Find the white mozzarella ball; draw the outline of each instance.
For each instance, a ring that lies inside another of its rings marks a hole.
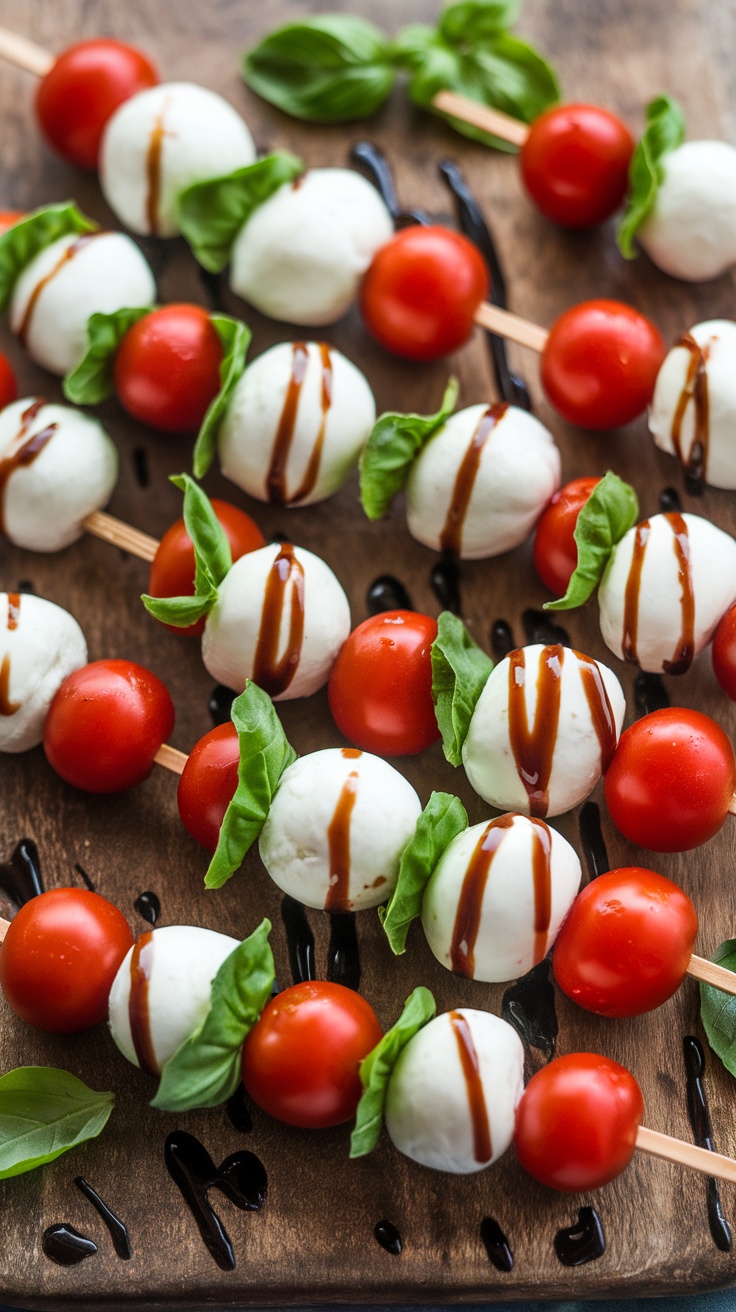
[[[117,480],[118,460],[116,448],[98,421],[78,410],[32,398],[24,398],[0,410],[0,526],[15,545],[31,550],[46,552],[58,551],[79,539],[84,533],[82,521],[90,514],[106,505]]]
[[[23,269],[14,286],[10,309],[11,330],[18,335],[33,359],[54,374],[65,375],[79,363],[87,350],[87,323],[92,313],[113,313],[122,308],[153,305],[156,298],[156,285],[150,267],[135,243],[123,233],[96,232],[82,235],[66,235],[46,247]]]
[[[714,279],[727,271],[736,260],[736,149],[724,141],[688,141],[663,157],[661,165],[664,174],[652,209],[637,233],[640,244],[655,264],[666,273],[686,281],[698,281]]]
[[[309,696],[327,682],[332,666],[350,631],[350,613],[348,600],[334,573],[321,558],[302,548],[294,548],[286,544],[272,544],[241,557],[233,565],[219,589],[217,601],[208,615],[202,640],[202,653],[205,666],[215,680],[240,693],[250,678],[276,699]]]
[[[399,772],[376,756],[351,749],[326,749],[298,759],[283,774],[259,840],[260,856],[270,876],[281,889],[310,907],[339,911],[359,910],[385,903],[396,883],[401,853],[413,835],[422,807],[415,790]]]
[[[254,360],[246,369],[235,390],[220,429],[219,452],[223,474],[249,494],[262,501],[303,506],[328,498],[343,484],[367,440],[376,419],[374,396],[364,375],[338,351],[322,343],[283,343],[276,345]]]
[[[533,416],[517,407],[502,405],[490,407],[480,404],[455,413],[425,446],[411,468],[407,485],[407,518],[409,531],[417,540],[435,550],[450,549],[464,559],[477,559],[498,555],[523,543],[560,482],[560,456],[550,432]]]
[[[393,236],[393,225],[389,211],[374,187],[354,171],[334,168],[312,169],[302,177],[281,187],[253,213],[237,237],[231,253],[230,283],[232,290],[273,319],[304,325],[320,325],[335,322],[347,312],[357,293],[359,282],[378,249]]]
[[[620,734],[625,711],[625,698],[619,681],[608,667],[568,648],[534,644],[509,655],[493,669],[478,699],[462,750],[463,762],[469,781],[477,793],[496,808],[550,817],[568,811],[589,795],[604,771]],[[528,732],[518,725],[525,712]]]
[[[736,490],[736,322],[715,320],[693,326],[667,355],[659,371],[649,415],[649,427],[657,446],[680,459],[686,469],[702,463],[702,474],[705,481],[716,487]],[[703,451],[692,451],[696,441]]]
[[[445,851],[426,888],[422,908],[422,922],[431,951],[446,968],[467,977],[488,982],[503,982],[519,978],[542,959],[553,943],[581,884],[581,866],[576,852],[563,837],[540,820],[532,820],[523,815],[513,814],[473,826],[455,837]]]
[[[515,1111],[523,1091],[523,1046],[513,1027],[488,1012],[464,1008],[437,1016],[411,1039],[400,1055],[389,1080],[385,1106],[385,1126],[395,1146],[410,1159],[430,1168],[455,1174],[468,1174],[484,1168],[499,1158],[511,1144],[514,1131]],[[469,1036],[471,1063],[474,1052],[480,1079],[480,1095],[474,1117],[470,1081],[463,1064],[462,1038]],[[488,1139],[483,1135],[483,1113],[487,1119]]]
[[[239,945],[239,940],[208,929],[192,926],[166,926],[149,932],[127,953],[114,979],[109,996],[109,1023],[113,1039],[122,1054],[133,1064],[140,1067],[137,1048],[152,1055],[156,1073],[160,1073],[165,1063],[204,1020],[210,1006],[212,981],[225,960]],[[143,1006],[135,1006],[137,990],[134,986],[134,1008],[130,1006],[132,977],[139,979],[142,975],[148,980],[141,985],[145,996]],[[131,1009],[135,1020],[131,1027]]]
[[[100,159],[100,185],[111,208],[124,225],[139,234],[172,237],[180,232],[176,209],[177,199],[189,185],[228,174],[255,161],[255,147],[247,126],[235,109],[217,93],[192,83],[166,83],[147,89],[125,101],[110,118],[103,134]]]
[[[616,655],[635,660],[644,671],[681,673],[708,643],[720,619],[736,599],[736,541],[707,520],[690,514],[659,514],[631,529],[613,550],[599,589],[600,625],[605,642]]]
[[[0,593],[0,751],[18,753],[34,747],[42,741],[44,724],[50,704],[62,682],[74,671],[87,663],[87,647],[83,632],[77,622],[68,612],[51,602],[31,594]]]

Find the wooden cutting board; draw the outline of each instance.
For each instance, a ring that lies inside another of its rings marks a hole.
[[[736,1281],[736,1262],[711,1237],[705,1179],[640,1155],[622,1178],[591,1197],[558,1196],[523,1176],[511,1151],[491,1170],[464,1179],[430,1173],[399,1156],[385,1139],[370,1159],[349,1164],[347,1129],[312,1134],[282,1127],[254,1109],[251,1132],[236,1130],[222,1109],[172,1118],[149,1109],[150,1083],[121,1058],[104,1031],[61,1040],[27,1028],[1,1003],[0,1070],[31,1063],[64,1066],[98,1088],[115,1088],[118,1105],[103,1136],[51,1166],[1,1184],[0,1297],[33,1309],[237,1306],[325,1301],[418,1302],[679,1293]],[[0,0],[0,22],[57,51],[80,37],[107,33],[139,44],[157,58],[166,79],[192,79],[221,92],[244,112],[260,149],[290,147],[312,165],[345,165],[351,142],[368,135],[388,152],[403,200],[448,218],[451,207],[436,166],[446,156],[459,162],[489,216],[506,270],[512,309],[545,325],[576,300],[602,294],[630,301],[655,318],[669,342],[697,321],[734,313],[733,277],[699,287],[676,283],[641,260],[626,264],[615,249],[611,226],[582,235],[555,231],[523,199],[515,160],[466,141],[409,107],[400,91],[371,123],[324,129],[294,123],[249,95],[238,78],[238,52],[266,30],[314,5],[148,0],[16,4]],[[40,749],[0,760],[0,862],[24,836],[37,842],[47,888],[82,881],[77,866],[126,913],[137,934],[146,928],[133,903],[147,889],[161,898],[161,924],[196,923],[244,936],[267,914],[271,919],[279,982],[291,982],[278,892],[254,855],[223,891],[204,896],[205,856],[179,824],[173,776],[160,769],[135,792],[103,799],[77,794],[51,772]],[[526,1],[520,28],[557,66],[568,98],[606,103],[640,131],[645,103],[663,89],[683,101],[691,136],[736,138],[735,15],[733,9],[679,0]],[[144,564],[88,538],[60,554],[45,557],[0,544],[0,589],[28,587],[70,609],[85,629],[91,657],[126,656],[148,666],[166,681],[178,710],[173,743],[186,752],[211,725],[208,703],[212,688],[194,644],[169,635],[146,617],[137,598],[148,582]],[[297,512],[256,507],[213,472],[205,486],[253,511],[268,536],[282,532],[327,558],[349,593],[355,624],[366,616],[366,588],[381,573],[398,575],[419,610],[440,611],[430,578],[436,557],[409,539],[400,503],[386,522],[370,527],[358,507],[354,478],[329,504]],[[625,1022],[597,1021],[557,995],[558,1051],[601,1050],[627,1065],[642,1083],[650,1127],[690,1139],[682,1037],[699,1033],[697,988],[690,981],[655,1014]],[[528,378],[537,416],[552,429],[563,455],[563,480],[614,469],[637,487],[643,514],[656,512],[662,488],[674,485],[687,508],[736,531],[735,494],[711,490],[692,499],[673,460],[655,451],[643,420],[616,434],[593,436],[572,429],[551,412],[540,392],[537,357],[515,348],[511,360]],[[196,1135],[217,1163],[233,1152],[255,1152],[268,1173],[268,1195],[261,1212],[239,1212],[216,1191],[210,1195],[234,1246],[236,1268],[226,1273],[214,1263],[164,1163],[164,1141],[175,1128]],[[33,127],[33,77],[1,65],[3,164],[1,206],[24,209],[71,196],[103,224],[111,219],[95,182],[49,154]],[[375,389],[379,409],[434,410],[451,369],[459,374],[464,405],[496,397],[486,344],[480,332],[455,360],[419,367],[390,358],[370,341],[354,313],[323,335],[361,365]],[[419,982],[433,989],[440,1009],[469,1004],[500,1012],[504,989],[455,979],[436,964],[417,929],[403,958],[393,960],[372,912],[356,921],[363,990],[387,1026]],[[179,514],[180,499],[166,475],[188,467],[189,445],[136,427],[112,401],[100,411],[121,451],[121,475],[111,503],[113,513],[156,536]],[[461,566],[461,614],[486,649],[492,624],[502,616],[524,642],[523,612],[546,600],[526,546],[500,559]],[[736,824],[731,820],[717,839],[693,854],[653,858],[658,869],[682,883],[698,905],[702,925],[696,950],[708,956],[736,925]],[[183,244],[142,242],[158,273],[161,299],[205,299],[205,290]],[[489,812],[437,749],[399,764],[425,801],[433,787],[457,791],[475,823]],[[733,733],[736,715],[715,683],[707,654],[685,678],[665,680],[671,700],[711,712]],[[321,693],[307,703],[282,706],[286,732],[300,753],[341,742]],[[704,1080],[718,1150],[736,1154],[733,1080],[710,1054]],[[575,1268],[559,1262],[553,1240],[594,1205],[606,1239],[604,1255]],[[97,1255],[72,1269],[58,1267],[42,1254],[43,1230],[66,1221],[98,1243]],[[631,673],[606,653],[594,605],[563,619],[575,647],[616,665],[635,715]],[[73,1183],[80,1172],[127,1223],[135,1252],[130,1262],[118,1259],[101,1220]],[[364,0],[363,10],[388,30],[436,14],[431,0]],[[59,384],[29,364],[15,341],[2,334],[24,391],[60,399]],[[495,1269],[480,1237],[483,1218],[494,1218],[507,1238],[515,1262],[510,1273]],[[254,327],[254,354],[296,332],[263,320],[225,294],[225,304]],[[603,829],[611,866],[650,861],[613,830],[603,808]],[[309,912],[320,975],[335,955],[326,915]],[[401,1255],[389,1253],[373,1236],[378,1222],[391,1222],[404,1240]],[[579,846],[576,813],[554,823]],[[735,1191],[722,1187],[724,1214],[736,1222]]]

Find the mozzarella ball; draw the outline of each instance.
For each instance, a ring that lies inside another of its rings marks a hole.
[[[376,419],[374,396],[363,374],[337,350],[321,343],[283,343],[276,345],[254,360],[246,369],[233,394],[219,432],[219,452],[223,474],[253,497],[269,503],[305,506],[328,498],[343,484],[367,440]]]
[[[83,632],[77,622],[68,612],[51,602],[31,594],[0,593],[0,751],[18,753],[30,749],[42,741],[44,724],[51,701],[67,676],[87,663],[87,647]]]
[[[711,485],[727,489],[736,489],[736,323],[724,320],[715,320],[696,325],[669,352],[660,369],[649,414],[649,427],[658,448],[678,457],[686,469],[690,469],[694,456],[696,467],[702,463],[702,477]],[[692,451],[695,441],[702,447],[702,454]]]
[[[551,434],[535,417],[516,407],[503,405],[490,407],[480,404],[455,413],[424,447],[411,468],[407,485],[407,522],[411,535],[433,550],[449,549],[464,559],[478,559],[498,555],[523,543],[560,482],[560,457]],[[479,446],[479,461],[472,459]]]
[[[378,757],[352,749],[326,749],[298,759],[284,772],[259,839],[260,856],[270,876],[281,889],[309,907],[338,911],[353,911],[373,907],[385,902],[395,887],[401,853],[413,835],[422,807],[415,790],[399,772]]]
[[[617,678],[606,666],[568,648],[535,644],[511,653],[493,669],[476,704],[462,752],[463,762],[469,781],[477,793],[496,808],[550,817],[568,811],[588,796],[605,770],[621,731],[625,710],[624,694]],[[522,728],[525,713],[527,732]]]
[[[448,969],[469,978],[490,982],[506,982],[522,976],[547,954],[578,891],[581,879],[580,859],[569,843],[542,821],[515,814],[473,826],[455,837],[446,849],[425,890],[421,916],[427,940],[436,958]]]
[[[10,308],[10,329],[18,336],[34,361],[56,375],[65,375],[80,362],[87,350],[87,323],[93,313],[113,313],[122,308],[153,305],[156,298],[156,285],[150,267],[135,243],[122,233],[96,232],[87,234],[63,236],[44,249],[23,269],[14,286]]]
[[[347,169],[327,168],[310,170],[304,176],[282,186],[252,214],[237,237],[231,253],[230,288],[270,318],[297,324],[320,325],[335,322],[346,313],[357,294],[359,282],[377,250],[393,236],[393,224],[389,211],[375,188],[357,173]]]
[[[709,641],[720,619],[736,600],[736,540],[703,518],[688,514],[659,514],[631,529],[613,550],[599,589],[600,625],[605,644],[619,657],[635,660],[644,671],[682,673]],[[637,551],[641,568],[634,562]]]
[[[511,1144],[514,1131],[515,1110],[523,1091],[523,1046],[513,1027],[488,1012],[464,1008],[435,1017],[412,1038],[399,1056],[389,1080],[385,1105],[385,1126],[395,1146],[410,1159],[430,1168],[455,1174],[468,1174],[482,1169],[498,1159]],[[463,1036],[473,1058],[474,1051],[480,1079],[480,1104],[473,1117],[470,1082],[463,1064]],[[484,1112],[489,1136],[483,1134]]]
[[[251,134],[238,112],[217,93],[195,84],[182,82],[158,85],[141,92],[122,103],[109,120],[102,138],[100,160],[100,184],[110,207],[123,224],[138,234],[172,238],[180,232],[176,208],[178,198],[189,185],[228,174],[254,162],[256,153]]]
[[[304,549],[276,543],[246,554],[235,562],[218,590],[218,599],[208,615],[202,639],[202,658],[209,673],[219,682],[240,693],[248,679],[252,679],[276,700],[308,696],[326,683],[335,660],[350,631],[350,613],[348,600],[334,573],[321,558]]]
[[[191,926],[169,926],[155,929],[142,937],[149,941],[139,948],[140,961],[133,961],[137,945],[129,950],[114,979],[109,998],[109,1024],[113,1039],[121,1053],[134,1065],[140,1067],[136,1046],[150,1052],[154,1060],[155,1070],[149,1073],[160,1073],[165,1063],[203,1022],[210,1006],[212,981],[224,962],[239,945],[239,940],[208,929]],[[135,1040],[131,1023],[131,980],[141,974],[147,975],[146,1006],[133,1008],[136,1030]]]
[[[686,281],[698,281],[714,279],[727,271],[736,260],[736,149],[723,141],[694,141],[685,143],[666,155],[660,162],[664,174],[652,209],[636,234],[640,244],[655,264],[666,273]]]

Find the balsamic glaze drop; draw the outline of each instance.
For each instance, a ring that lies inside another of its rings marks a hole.
[[[225,1105],[226,1114],[233,1128],[242,1133],[249,1133],[252,1129],[252,1118],[245,1099],[246,1098],[244,1086],[241,1084]]]
[[[76,862],[74,866],[75,871],[79,874],[89,891],[94,892],[95,890],[95,886],[89,876],[80,863]]]
[[[601,1257],[607,1248],[601,1221],[597,1211],[592,1207],[587,1206],[579,1209],[577,1223],[569,1227],[560,1229],[554,1238],[554,1248],[559,1261],[565,1266],[574,1267],[586,1264]]]
[[[414,610],[413,604],[410,596],[404,585],[397,579],[390,575],[381,575],[369,587],[366,596],[366,604],[369,615],[374,616],[386,611],[399,610]]]
[[[222,286],[221,274],[208,271],[198,264],[197,271],[208,304],[214,312],[223,312],[225,308]]]
[[[489,1259],[495,1268],[502,1272],[510,1272],[514,1265],[514,1260],[507,1237],[496,1220],[490,1217],[484,1217],[480,1225],[480,1234]]]
[[[74,1266],[97,1253],[97,1246],[92,1240],[81,1234],[69,1223],[59,1223],[48,1227],[43,1233],[42,1244],[44,1253],[49,1259],[62,1266]]]
[[[128,1230],[124,1223],[109,1207],[92,1187],[79,1175],[74,1182],[77,1187],[93,1206],[100,1216],[107,1227],[112,1239],[115,1252],[120,1260],[130,1260],[134,1254]]]
[[[444,555],[431,571],[430,582],[434,595],[443,609],[459,616],[462,609],[458,563],[451,557]]]
[[[143,919],[152,926],[156,925],[160,916],[161,910],[160,900],[155,892],[149,890],[141,893],[134,903],[134,908]]]
[[[714,1151],[711,1120],[703,1082],[705,1070],[705,1053],[699,1040],[693,1036],[684,1036],[683,1047],[686,1072],[688,1114],[696,1143],[709,1151]],[[723,1212],[718,1180],[708,1176],[706,1193],[709,1228],[715,1244],[722,1252],[730,1252],[732,1248],[732,1232]]]
[[[403,210],[399,203],[391,171],[385,156],[374,143],[367,141],[359,141],[352,149],[351,158],[354,162],[364,165],[371,174],[374,183],[397,227],[402,227],[414,224],[425,225],[433,222],[425,211],[417,209]]]
[[[360,986],[361,968],[354,913],[350,912],[330,913],[330,936],[327,961],[327,980],[355,990]]]
[[[21,580],[17,585],[16,592],[23,594],[35,595],[35,588],[33,583],[29,580]]]
[[[511,627],[505,619],[499,619],[494,622],[490,632],[490,641],[493,658],[497,662],[503,660],[517,646]]]
[[[132,453],[133,470],[138,485],[142,490],[148,488],[150,482],[150,478],[147,451],[142,447],[135,447]]]
[[[240,1210],[257,1211],[265,1202],[267,1187],[267,1175],[262,1163],[252,1152],[241,1152],[230,1155],[217,1168],[202,1143],[187,1132],[178,1130],[168,1136],[165,1143],[165,1162],[171,1176],[181,1192],[194,1217],[202,1239],[216,1263],[223,1270],[233,1270],[236,1264],[234,1252],[226,1230],[208,1200],[208,1189],[217,1188]]]
[[[673,487],[666,487],[660,492],[659,501],[659,508],[661,513],[682,512],[682,507],[681,501],[678,491]]]
[[[222,685],[217,685],[213,690],[209,698],[208,709],[213,722],[216,727],[222,725],[230,721],[232,704],[236,695],[234,691]]]
[[[33,840],[24,838],[16,845],[9,863],[0,864],[0,889],[15,906],[19,907],[44,891],[44,886],[37,848]]]
[[[571,640],[566,630],[560,625],[556,624],[546,612],[529,608],[522,613],[522,622],[527,644],[542,644],[546,646],[560,645],[571,648]]]
[[[374,1229],[374,1236],[378,1243],[389,1253],[395,1256],[399,1256],[403,1249],[403,1241],[400,1233],[396,1227],[389,1221],[384,1219],[378,1222]]]
[[[281,904],[281,914],[286,933],[290,965],[293,983],[297,984],[316,978],[314,937],[306,915],[304,906],[288,894],[283,897]]]
[[[579,830],[581,844],[589,876],[591,880],[611,869],[606,848],[601,829],[599,805],[588,800],[583,805],[579,814]]]
[[[639,670],[636,675],[634,682],[634,694],[636,710],[639,716],[643,716],[657,710],[665,709],[670,706],[670,699],[660,674]]]
[[[525,1045],[540,1051],[548,1062],[554,1055],[558,1031],[554,989],[551,980],[551,963],[547,957],[505,991],[502,1001],[502,1017],[516,1029]]]

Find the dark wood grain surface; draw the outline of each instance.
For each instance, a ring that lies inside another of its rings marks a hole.
[[[401,1158],[385,1138],[370,1159],[348,1164],[346,1129],[310,1134],[278,1125],[256,1110],[248,1137],[233,1130],[222,1109],[174,1118],[149,1109],[150,1083],[122,1059],[104,1031],[61,1040],[26,1028],[1,1002],[0,1070],[31,1063],[61,1066],[118,1095],[113,1119],[101,1138],[44,1169],[0,1184],[0,1298],[33,1308],[224,1307],[279,1303],[459,1301],[677,1292],[714,1287],[736,1281],[736,1258],[717,1249],[708,1229],[704,1179],[639,1155],[625,1175],[593,1198],[556,1195],[523,1176],[511,1151],[491,1170],[459,1179],[431,1173]],[[238,78],[237,52],[283,19],[324,8],[323,4],[132,0],[123,5],[102,0],[0,0],[0,21],[56,51],[83,35],[113,34],[146,47],[169,79],[191,79],[218,90],[244,112],[260,149],[289,146],[313,165],[344,164],[352,141],[369,134],[391,157],[403,201],[448,217],[451,208],[436,167],[445,156],[457,159],[487,210],[506,269],[513,310],[545,325],[576,300],[600,294],[630,301],[655,318],[668,341],[699,320],[733,314],[733,277],[698,287],[671,281],[642,259],[626,264],[616,250],[611,226],[579,236],[557,232],[523,198],[515,160],[466,141],[409,107],[400,91],[372,123],[324,130],[294,123],[248,94]],[[23,835],[37,842],[48,887],[78,882],[77,862],[142,932],[132,903],[144,888],[159,893],[164,924],[197,923],[240,936],[271,917],[279,982],[291,982],[277,892],[254,855],[221,893],[203,893],[204,854],[185,833],[177,815],[174,778],[161,769],[134,792],[111,798],[87,797],[62,784],[37,751],[0,759],[0,862]],[[640,131],[646,101],[665,88],[685,105],[691,135],[736,138],[735,9],[688,0],[526,1],[521,28],[558,66],[567,98],[605,102]],[[93,658],[126,655],[164,678],[178,710],[173,744],[186,752],[209,727],[210,681],[194,644],[169,635],[145,616],[137,598],[148,582],[144,564],[88,537],[59,555],[37,555],[0,544],[0,588],[12,590],[25,580],[80,619]],[[281,531],[327,558],[347,590],[355,623],[366,616],[366,587],[380,572],[398,573],[419,609],[439,612],[429,579],[435,557],[408,537],[401,503],[386,522],[370,527],[358,507],[355,479],[329,504],[297,512],[256,507],[213,472],[205,486],[251,509],[268,536]],[[655,1014],[625,1022],[596,1021],[558,995],[559,1051],[602,1050],[627,1065],[642,1083],[650,1127],[689,1139],[681,1037],[699,1032],[697,987],[691,980]],[[654,450],[643,420],[616,435],[587,436],[558,420],[541,396],[536,356],[515,348],[511,357],[529,380],[537,415],[552,429],[563,455],[563,480],[613,467],[637,487],[643,513],[655,512],[662,487],[677,486],[685,507],[736,531],[735,494],[708,490],[700,502],[687,495],[676,462]],[[243,1214],[213,1194],[237,1254],[234,1273],[215,1267],[163,1162],[163,1139],[175,1125],[197,1134],[216,1161],[244,1146],[258,1153],[269,1173],[268,1201],[260,1214]],[[1,65],[2,207],[25,208],[73,196],[102,223],[111,221],[94,178],[78,175],[43,146],[32,123],[33,77]],[[460,375],[462,404],[494,399],[494,383],[481,333],[452,361],[418,367],[389,358],[369,340],[354,313],[323,335],[361,365],[375,390],[379,409],[434,410],[451,369]],[[121,474],[110,509],[155,536],[179,514],[180,500],[166,476],[188,466],[189,447],[135,426],[112,401],[100,411],[121,451]],[[432,987],[440,1008],[470,1004],[499,1012],[504,987],[465,983],[439,968],[417,929],[403,958],[392,959],[374,914],[362,913],[358,925],[365,994],[388,1025],[413,985]],[[655,858],[653,864],[687,888],[701,912],[697,950],[707,956],[736,924],[736,825],[732,820],[717,839],[693,854]],[[500,559],[462,565],[462,612],[476,638],[487,648],[491,623],[503,615],[523,642],[522,611],[546,600],[526,546]],[[554,1236],[589,1201],[598,1207],[606,1235],[606,1255],[576,1270],[561,1266],[552,1247]],[[437,749],[399,765],[426,801],[432,787],[458,791],[475,823],[488,811]],[[204,299],[204,289],[183,245],[146,243],[164,299]],[[341,742],[321,693],[307,703],[282,706],[286,732],[300,753]],[[717,686],[706,654],[682,681],[667,680],[672,701],[709,711],[733,733],[736,716]],[[706,1080],[717,1148],[736,1154],[734,1080],[709,1056]],[[68,1221],[100,1245],[96,1257],[68,1271],[47,1261],[40,1246],[45,1226]],[[72,1183],[81,1172],[126,1221],[136,1250],[130,1263],[117,1260],[102,1224]],[[565,620],[575,647],[610,662],[631,694],[632,677],[601,643],[595,605]],[[437,12],[431,0],[363,0],[364,11],[388,29]],[[487,1260],[478,1226],[491,1214],[509,1236],[516,1264],[511,1274],[499,1274]],[[29,363],[4,332],[1,344],[16,364],[22,391],[60,399],[58,384]],[[228,300],[254,328],[254,353],[293,334]],[[648,862],[611,827],[604,811],[603,825],[612,865]],[[405,1239],[400,1258],[385,1252],[372,1237],[375,1224],[386,1217]],[[309,912],[322,971],[329,931],[324,914]],[[134,451],[146,452],[151,482],[142,488],[135,476]],[[725,1213],[736,1222],[736,1192],[723,1187]],[[577,843],[576,814],[554,822]]]

